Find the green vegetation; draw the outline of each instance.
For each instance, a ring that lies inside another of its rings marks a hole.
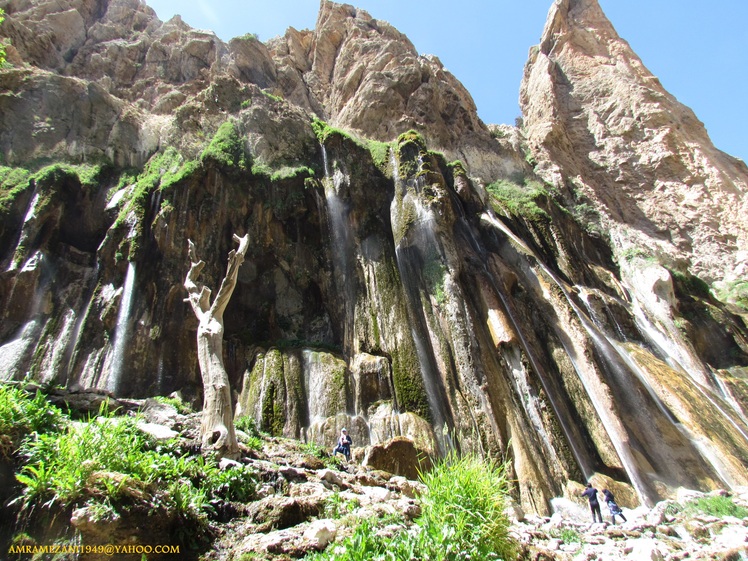
[[[188,414],[193,412],[189,404],[186,403],[177,397],[155,396],[154,400],[160,403],[173,406],[179,414]]]
[[[200,158],[202,162],[212,161],[228,169],[236,169],[243,170],[247,169],[247,164],[245,151],[242,139],[239,135],[235,124],[231,121],[226,121],[219,127],[210,143],[201,154]]]
[[[623,250],[619,253],[619,258],[624,261],[642,260],[647,262],[658,263],[656,257],[649,252],[641,248],[637,247],[630,247]]]
[[[338,519],[353,512],[361,506],[361,504],[359,500],[355,498],[346,500],[339,492],[335,492],[329,497],[328,497],[323,505],[321,515],[327,518]]]
[[[436,303],[440,305],[444,303],[446,299],[445,286],[445,278],[447,270],[441,261],[437,258],[428,262],[423,269],[423,276],[429,290],[434,296]]]
[[[268,98],[276,102],[283,102],[284,100],[282,96],[276,95],[273,94],[266,90],[261,90],[261,93]]]
[[[389,156],[391,147],[391,143],[379,142],[381,141],[368,140],[366,144],[371,156],[372,160],[375,165],[383,175],[390,175],[392,172],[388,170],[389,164]]]
[[[726,287],[719,292],[719,296],[721,300],[734,303],[739,306],[748,311],[748,280],[741,279],[727,283]]]
[[[307,166],[299,166],[295,167],[286,166],[274,171],[270,175],[270,180],[273,182],[277,182],[285,180],[300,178],[314,177],[314,170]],[[255,168],[253,166],[253,173]]]
[[[690,295],[708,299],[711,295],[709,285],[704,281],[698,277],[687,272],[683,272],[675,270],[669,270],[671,275],[677,286],[681,287],[686,292]]]
[[[552,537],[556,538],[561,539],[564,544],[583,543],[583,539],[580,533],[576,529],[572,528],[561,528],[551,532]]]
[[[4,40],[0,40],[0,67],[6,66],[6,50]],[[5,19],[5,14],[4,10],[0,7],[0,24],[2,24]]]
[[[307,558],[316,561],[380,561],[409,561],[413,559],[427,559],[435,561],[452,561],[467,559],[513,559],[517,548],[508,533],[509,523],[504,510],[508,487],[505,467],[470,456],[460,458],[450,456],[421,478],[429,491],[422,497],[422,513],[410,530],[398,532],[393,538],[384,538],[377,534],[378,527],[373,519],[362,520],[352,535],[338,546]]]
[[[61,410],[51,405],[42,393],[37,392],[32,396],[27,392],[17,387],[2,383],[0,387],[0,458],[10,458],[12,454],[26,437],[59,430],[63,423],[64,417]]]
[[[536,198],[549,195],[542,184],[536,181],[525,181],[523,186],[508,180],[501,180],[490,184],[486,188],[491,196],[494,209],[500,212],[505,209],[510,213],[517,216],[521,216],[531,221],[550,220],[550,216],[536,204]]]
[[[454,177],[460,176],[467,177],[467,173],[462,162],[459,159],[454,161],[447,164],[448,168],[451,170]]]
[[[27,169],[21,168],[15,168],[2,166],[0,169],[0,215],[4,215],[10,210],[13,203],[29,186],[30,173]]]
[[[706,496],[687,502],[684,507],[683,512],[688,515],[703,515],[719,517],[725,517],[727,516],[739,518],[748,518],[748,508],[737,505],[730,497],[716,495],[714,496]]]
[[[177,440],[159,444],[137,428],[138,417],[114,417],[103,409],[98,417],[83,422],[73,423],[68,416],[49,404],[41,393],[34,394],[4,384],[0,388],[0,426],[4,452],[11,444],[20,463],[16,478],[22,486],[22,493],[13,501],[25,515],[40,509],[53,513],[86,506],[100,517],[116,517],[120,512],[164,509],[205,531],[209,517],[215,514],[213,505],[217,501],[248,501],[255,495],[257,477],[254,471],[244,466],[221,470],[215,460],[189,454],[181,450]]]
[[[321,144],[325,144],[328,139],[332,136],[337,135],[344,138],[355,141],[348,133],[340,129],[332,127],[314,115],[311,122],[311,126],[318,140]]]

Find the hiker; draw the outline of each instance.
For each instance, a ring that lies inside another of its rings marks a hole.
[[[595,488],[593,488],[591,483],[588,483],[585,490],[582,494],[582,497],[588,497],[593,519],[593,525],[596,521],[596,515],[600,523],[604,522],[603,521],[600,506],[598,500],[598,490]]]
[[[352,440],[348,434],[346,428],[343,428],[342,430],[336,446],[333,451],[333,456],[337,453],[341,453],[345,456],[347,461],[350,461]]]
[[[612,518],[612,524],[615,525],[616,523],[616,516],[620,516],[624,522],[628,522],[622,511],[615,501],[614,496],[608,489],[604,489],[603,492],[604,497]]]

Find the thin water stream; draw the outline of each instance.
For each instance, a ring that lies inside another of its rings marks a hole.
[[[120,302],[114,336],[113,348],[109,371],[109,375],[107,379],[106,389],[116,395],[120,389],[123,370],[125,352],[128,342],[130,322],[130,314],[133,301],[135,279],[136,275],[135,266],[133,262],[129,262],[125,278],[123,290],[121,297]]]

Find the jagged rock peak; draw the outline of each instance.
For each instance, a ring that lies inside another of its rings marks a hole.
[[[314,32],[301,32],[290,29],[284,37],[269,41],[269,47],[278,68],[278,81],[285,98],[311,110],[335,126],[354,131],[367,138],[389,141],[411,128],[418,129],[434,147],[443,151],[453,158],[463,159],[474,174],[494,178],[505,170],[500,158],[496,158],[497,145],[483,122],[479,119],[474,101],[464,86],[447,70],[436,56],[419,54],[409,39],[388,23],[375,19],[365,11],[346,4],[322,1]]]
[[[743,162],[715,149],[703,125],[689,109],[668,93],[624,40],[620,38],[596,0],[557,0],[551,7],[540,44],[532,50],[525,70],[520,95],[526,133],[542,174],[554,184],[565,187],[576,199],[587,198],[598,208],[618,249],[643,247],[675,268],[686,268],[708,280],[741,278],[748,269],[748,226],[743,218],[748,210],[748,170]]]

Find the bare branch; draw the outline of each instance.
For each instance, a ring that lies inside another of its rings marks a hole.
[[[239,268],[244,261],[244,257],[248,248],[249,242],[249,235],[247,234],[241,238],[234,233],[233,239],[239,244],[238,250],[233,250],[229,253],[228,260],[227,271],[211,308],[211,313],[216,317],[222,317],[224,311],[232,295],[236,285]]]

